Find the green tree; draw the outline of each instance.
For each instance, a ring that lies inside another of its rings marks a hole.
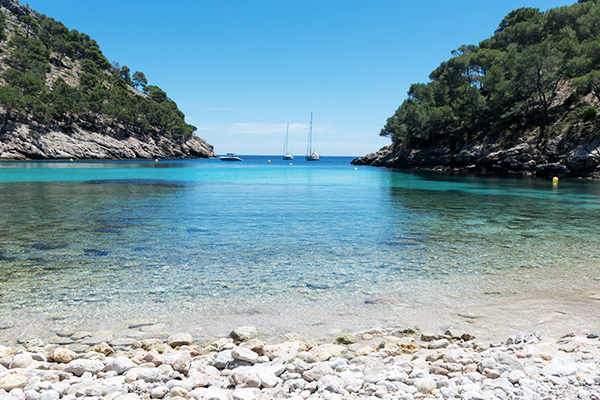
[[[538,45],[534,45],[527,48],[521,53],[511,53],[514,63],[515,79],[518,83],[521,91],[526,99],[534,99],[541,106],[542,114],[541,129],[543,134],[549,115],[549,110],[558,92],[559,83],[564,79],[563,63],[564,65],[564,54],[555,49],[551,42],[545,42]]]
[[[60,37],[58,37],[54,39],[53,43],[53,47],[59,56],[59,61],[62,61],[63,57],[69,54],[73,54],[73,46],[68,42],[64,39]]]
[[[600,70],[594,70],[584,76],[573,79],[572,83],[584,94],[592,93],[600,102]]]
[[[0,85],[0,104],[4,111],[4,118],[3,120],[2,131],[5,131],[9,120],[13,117],[12,116],[22,110],[23,104],[23,99],[22,92],[15,88],[10,86]]]
[[[152,85],[148,85],[144,87],[144,92],[147,93],[150,99],[155,102],[160,103],[167,101],[168,98],[166,94],[163,90],[156,86]]]
[[[50,72],[49,57],[50,53],[41,41],[36,38],[30,38],[28,39],[20,35],[15,35],[9,40],[8,45],[13,48],[10,54],[7,58],[7,62],[11,67],[21,71],[29,71],[42,74]]]
[[[4,13],[0,12],[0,42],[2,42],[5,40],[6,40],[7,35],[5,30],[6,20]]]
[[[24,72],[9,68],[4,73],[4,77],[7,83],[12,86],[21,89],[26,96],[38,94],[44,90],[45,84],[44,76],[39,74],[33,73],[28,71]]]
[[[147,85],[147,81],[145,76],[142,72],[138,71],[137,71],[132,75],[132,79],[136,88],[142,87],[143,88]]]
[[[125,66],[122,66],[120,73],[121,78],[127,83],[131,83],[130,71],[131,71],[129,67]]]

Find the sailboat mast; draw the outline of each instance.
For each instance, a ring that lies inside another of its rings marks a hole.
[[[288,137],[289,127],[289,123],[287,123],[286,131],[286,135],[284,145],[284,153],[283,151],[284,157],[288,152]]]
[[[309,131],[309,138],[308,142],[307,155],[308,155],[312,154],[313,150],[312,149],[312,129],[313,113],[311,112],[310,126]]]

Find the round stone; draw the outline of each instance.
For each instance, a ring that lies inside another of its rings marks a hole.
[[[186,345],[191,345],[194,341],[192,336],[188,333],[178,333],[171,335],[167,340],[168,345],[174,348]]]
[[[243,342],[259,337],[259,332],[256,327],[248,326],[244,326],[235,329],[230,333],[230,337],[237,342]]]

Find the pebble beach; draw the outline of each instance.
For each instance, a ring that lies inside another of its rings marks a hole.
[[[493,400],[522,399],[600,399],[600,344],[597,333],[582,329],[551,337],[532,332],[523,332],[495,342],[481,341],[470,333],[449,329],[443,332],[422,332],[417,326],[397,329],[376,328],[361,332],[347,333],[321,343],[290,333],[278,339],[266,338],[255,326],[243,326],[232,330],[228,335],[204,341],[187,333],[162,334],[144,338],[115,337],[110,331],[59,332],[49,339],[27,338],[0,346],[0,400],[145,400],[150,399],[227,400],[324,399],[328,400],[373,399],[475,399]]]

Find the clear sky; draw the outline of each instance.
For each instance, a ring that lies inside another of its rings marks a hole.
[[[67,27],[87,34],[97,41],[108,60],[144,73],[150,84],[161,87],[186,115],[187,122],[198,127],[196,134],[214,145],[216,154],[226,153],[274,155],[282,154],[286,123],[290,124],[290,151],[297,155],[305,155],[310,115],[314,113],[313,131],[316,150],[323,156],[344,155],[357,156],[376,151],[391,141],[378,135],[387,118],[392,115],[405,98],[411,83],[426,82],[431,71],[451,56],[450,52],[464,44],[476,44],[491,36],[504,16],[513,10],[522,7],[536,7],[542,10],[573,4],[576,0],[453,0],[410,1],[406,0],[182,0],[167,1],[146,0],[29,0],[28,4],[35,10],[64,23]]]

